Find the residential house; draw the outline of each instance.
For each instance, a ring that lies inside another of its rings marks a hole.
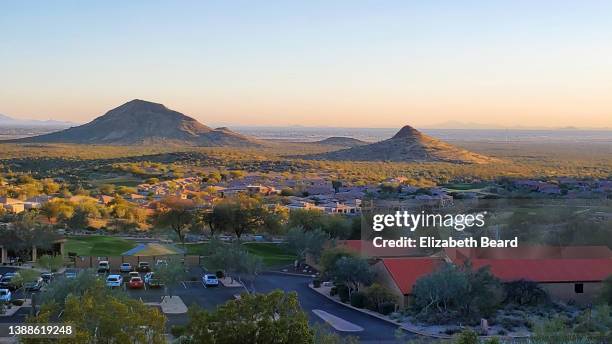
[[[25,209],[25,205],[23,201],[17,199],[5,197],[0,197],[0,206],[1,206],[7,211],[13,213],[20,213],[24,211]]]

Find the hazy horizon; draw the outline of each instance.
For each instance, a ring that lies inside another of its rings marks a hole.
[[[55,120],[85,123],[134,98],[158,102],[210,125],[395,128],[408,124],[422,128],[453,122],[509,128],[612,128],[612,63],[608,57],[612,52],[608,39],[612,33],[612,24],[608,19],[612,3],[559,1],[469,2],[419,2],[415,1],[359,2],[348,1],[287,3],[237,1],[232,3],[143,1],[86,3],[64,0],[49,2],[0,2],[0,64],[4,81],[0,87],[0,113],[20,119]]]

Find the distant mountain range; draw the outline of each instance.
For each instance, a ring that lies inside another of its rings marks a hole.
[[[69,127],[75,125],[75,123],[63,121],[49,120],[41,120],[19,119],[14,118],[6,115],[0,114],[0,127],[43,127],[64,128]]]
[[[38,142],[117,145],[162,144],[201,146],[233,146],[237,147],[252,146],[259,146],[260,142],[256,139],[245,136],[224,128],[213,129],[199,122],[193,118],[167,108],[161,104],[135,99],[109,111],[105,114],[86,124],[47,134],[13,140],[11,142]]]
[[[423,126],[423,129],[452,129],[485,130],[489,129],[496,130],[609,130],[612,128],[606,127],[590,127],[568,126],[563,127],[541,126],[527,126],[523,125],[505,126],[496,124],[488,123],[460,122],[462,121],[449,121],[432,125]]]
[[[421,162],[440,162],[463,163],[486,163],[496,161],[496,159],[468,151],[431,137],[424,134],[408,125],[400,129],[392,138],[371,144],[356,146],[351,148],[320,154],[310,155],[308,158],[328,160],[367,161]]]

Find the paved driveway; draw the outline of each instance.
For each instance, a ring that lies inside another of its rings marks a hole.
[[[345,334],[359,337],[362,343],[396,343],[395,334],[397,326],[338,304],[328,299],[309,288],[308,285],[312,278],[306,277],[290,276],[272,273],[267,273],[262,275],[256,280],[255,287],[257,292],[268,292],[276,289],[280,289],[286,291],[296,291],[302,307],[307,313],[311,322],[323,323],[319,316],[315,315],[312,311],[316,309],[321,310],[364,328],[364,332],[350,332]]]

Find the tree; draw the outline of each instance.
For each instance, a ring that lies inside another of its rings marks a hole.
[[[223,222],[223,219],[218,216],[220,214],[208,209],[203,209],[196,212],[194,216],[194,227],[201,228],[201,231],[204,232],[204,226],[208,227],[210,232],[210,237],[213,238],[218,231],[222,230],[225,226]]]
[[[64,266],[64,257],[60,255],[50,256],[52,255],[44,255],[40,257],[39,257],[36,263],[41,268],[47,270],[51,272],[54,272],[58,270],[62,267]]]
[[[40,275],[40,273],[35,270],[27,269],[22,269],[18,271],[18,272],[10,282],[11,285],[18,288],[22,286],[26,283],[35,281]]]
[[[290,211],[287,226],[290,228],[302,227],[304,231],[308,231],[316,229],[320,229],[324,227],[324,221],[325,213],[319,210],[309,209],[298,209]]]
[[[74,212],[74,204],[66,199],[57,198],[49,201],[45,203],[41,206],[41,213],[45,215],[49,221],[49,222],[53,223],[59,221],[65,221],[69,219],[73,216]]]
[[[397,296],[394,294],[387,288],[377,283],[375,283],[366,289],[366,302],[368,308],[377,312],[382,313],[383,311],[384,304],[397,303]]]
[[[99,192],[104,195],[112,196],[115,192],[115,185],[111,184],[103,184],[99,186]]]
[[[301,262],[305,260],[308,254],[312,255],[316,259],[319,257],[323,249],[324,244],[328,239],[328,235],[320,229],[317,229],[309,231],[305,231],[300,227],[290,228],[287,234],[286,238],[289,249],[293,251]]]
[[[220,202],[214,207],[212,215],[215,223],[222,225],[224,230],[233,230],[238,239],[245,233],[252,232],[263,227],[265,218],[267,216],[267,212],[262,205],[260,200],[240,194],[239,196],[225,199]]]
[[[155,214],[155,223],[158,227],[162,227],[166,226],[170,227],[177,236],[180,242],[184,245],[185,236],[189,228],[193,221],[193,203],[189,200],[184,200],[174,197],[169,197],[161,202]]]
[[[356,344],[360,343],[359,338],[354,336],[342,336],[337,333],[333,331],[329,325],[317,323],[310,327],[312,328],[314,338],[313,343],[316,344]]]
[[[230,244],[226,244],[216,239],[210,241],[209,246],[212,250],[211,254],[208,259],[209,268],[224,270],[225,274],[233,279],[235,277],[240,281],[248,292],[250,291],[245,284],[248,281],[251,285],[251,291],[254,291],[254,283],[256,278],[262,270],[263,262],[261,258],[249,253],[243,245],[238,240]]]
[[[349,289],[349,298],[353,291],[359,291],[361,285],[368,285],[373,282],[374,274],[370,267],[368,262],[366,259],[359,257],[342,257],[337,260],[333,270],[326,273],[337,283],[345,284]]]
[[[342,247],[332,247],[324,250],[319,261],[323,274],[326,276],[328,271],[333,271],[337,260],[343,257],[352,257],[356,256],[355,252],[347,249],[341,246]]]
[[[500,281],[492,275],[487,266],[473,271],[470,263],[462,267],[446,264],[432,273],[417,280],[413,289],[414,299],[414,306],[420,318],[429,320],[442,322],[454,319],[470,322],[474,322],[483,317],[490,315],[501,302],[503,293]]]
[[[47,195],[49,195],[54,194],[58,192],[60,188],[60,185],[52,180],[53,179],[43,179],[42,182],[43,192]]]
[[[328,233],[332,238],[344,239],[348,239],[351,235],[352,231],[352,220],[349,220],[346,216],[340,215],[328,215],[323,218],[322,225],[321,229]]]
[[[161,344],[166,342],[165,333],[165,318],[159,310],[145,305],[142,301],[120,296],[109,292],[103,285],[98,285],[94,288],[85,290],[82,295],[70,294],[66,297],[63,307],[53,302],[44,305],[38,315],[27,319],[28,323],[47,323],[56,318],[61,311],[61,322],[73,324],[76,329],[74,337],[70,339],[70,343],[80,344],[97,343],[107,344],[116,343],[144,343]],[[40,339],[22,339],[24,343],[40,343]]]
[[[162,283],[163,283],[168,294],[168,296],[172,297],[174,288],[181,282],[185,280],[186,274],[185,268],[183,264],[177,259],[171,259],[165,264],[157,264],[154,269],[155,273],[155,277]]]
[[[255,281],[258,276],[261,272],[263,268],[263,260],[261,257],[250,254],[248,251],[244,250],[240,253],[239,265],[237,270],[239,278],[239,280],[244,286],[248,293],[249,290],[246,285],[246,283],[249,283],[251,287],[250,291],[253,292],[255,291]]]
[[[50,250],[52,247],[54,242],[58,240],[60,236],[52,230],[46,228],[36,227],[26,227],[22,225],[16,225],[15,228],[0,230],[0,245],[7,249],[12,251],[24,260],[30,260],[32,249],[34,245],[41,250]]]
[[[534,306],[546,303],[549,301],[548,296],[546,293],[537,282],[525,280],[518,280],[516,281],[506,282],[503,287],[505,292],[505,303],[513,303],[517,305],[530,305]]]
[[[287,293],[280,291],[274,291],[268,294],[242,294],[240,299],[228,301],[211,312],[197,307],[191,308],[189,312],[190,320],[187,326],[185,339],[187,343],[205,344],[210,343],[246,343],[309,344],[313,342],[313,334],[308,325],[308,318],[301,308],[295,292]]]
[[[335,192],[338,193],[340,188],[342,187],[342,181],[337,180],[333,180],[332,182],[332,186]]]

